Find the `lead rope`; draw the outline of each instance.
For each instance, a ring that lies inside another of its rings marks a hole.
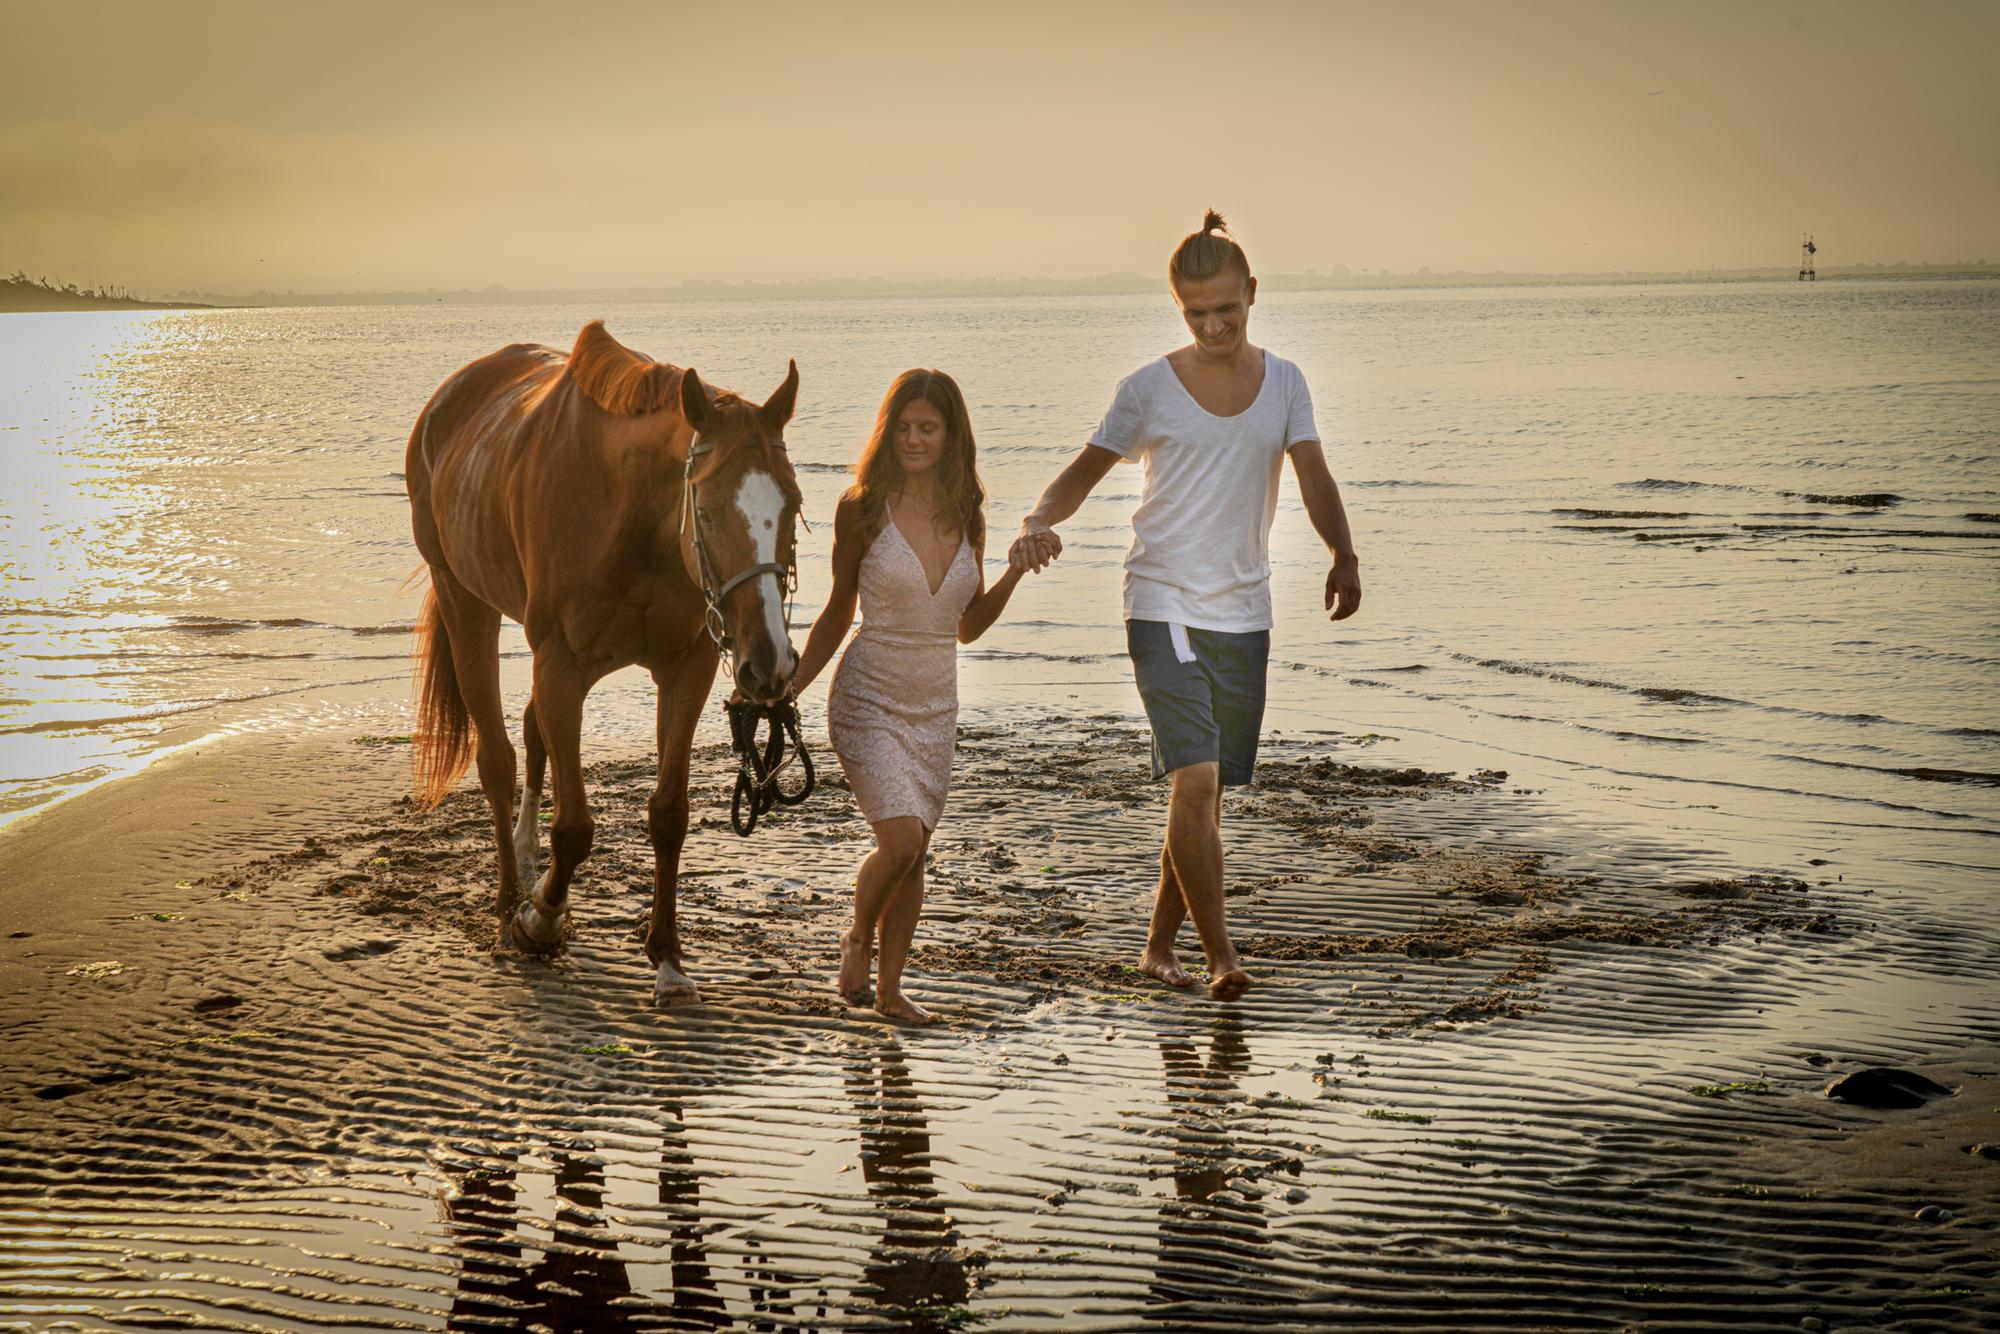
[[[731,826],[738,836],[749,837],[759,818],[778,805],[795,806],[807,799],[817,785],[813,762],[802,738],[795,700],[789,697],[770,705],[724,702],[738,767],[731,805]],[[705,627],[733,681],[735,676],[733,647],[720,608],[720,600],[737,585],[764,573],[778,574],[785,596],[783,621],[788,634],[791,628],[793,601],[799,582],[795,544],[785,564],[756,564],[736,574],[718,590],[695,510],[694,468],[696,459],[710,447],[697,441],[691,445],[685,469],[682,502],[682,532],[689,537],[695,553],[698,582],[705,602]],[[803,767],[803,783],[787,792],[778,775],[795,765]],[[761,745],[757,739],[760,724],[768,729]],[[785,449],[783,441],[776,441],[773,447]]]

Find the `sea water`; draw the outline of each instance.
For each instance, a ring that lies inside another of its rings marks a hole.
[[[1322,608],[1327,562],[1288,473],[1271,542],[1276,617],[1268,731],[1394,762],[1505,768],[1567,808],[1644,826],[1695,829],[1706,811],[1808,846],[1895,841],[1901,859],[1980,876],[2000,857],[2000,628],[2000,283],[1881,281],[1289,293],[1257,302],[1251,336],[1303,368],[1361,555],[1365,605],[1353,619],[1331,624]],[[408,734],[412,547],[401,467],[410,424],[441,378],[508,341],[568,346],[583,321],[601,316],[626,343],[755,399],[772,392],[795,357],[803,382],[788,439],[806,499],[796,641],[827,593],[833,506],[890,379],[912,365],[947,369],[967,393],[990,502],[989,573],[1037,493],[1088,440],[1121,376],[1186,339],[1167,295],[289,308],[0,315],[0,820],[9,820],[222,733],[277,730],[352,738]],[[1064,531],[1063,559],[1021,587],[1002,621],[961,657],[965,718],[1005,722],[1107,712],[1139,717],[1120,629],[1120,570],[1141,470],[1117,467]],[[598,686],[586,717],[587,745],[597,754],[643,752],[652,739],[652,683],[633,669]],[[515,719],[527,685],[527,645],[510,624],[503,675]]]

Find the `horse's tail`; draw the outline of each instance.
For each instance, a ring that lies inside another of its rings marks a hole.
[[[413,756],[413,772],[416,801],[425,809],[435,807],[450,792],[469,765],[475,746],[475,727],[458,685],[449,633],[435,587],[428,589],[416,630],[415,667],[418,693],[418,727]]]

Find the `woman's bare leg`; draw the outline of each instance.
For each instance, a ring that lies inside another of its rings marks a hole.
[[[936,1023],[936,1017],[903,994],[900,983],[903,969],[921,912],[924,889],[924,861],[922,853],[887,903],[879,922],[879,955],[875,1009],[888,1016],[920,1024]]]
[[[885,909],[912,868],[921,868],[923,852],[928,840],[921,821],[914,816],[893,818],[873,824],[877,846],[863,861],[857,872],[854,921],[841,938],[837,991],[850,1006],[870,1004],[869,976],[871,947]]]

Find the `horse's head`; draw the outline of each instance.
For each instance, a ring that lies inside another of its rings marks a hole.
[[[690,574],[719,610],[722,624],[711,627],[728,642],[735,659],[735,685],[751,702],[774,703],[785,695],[799,659],[790,642],[784,614],[790,574],[795,567],[795,527],[802,498],[784,446],[783,431],[794,409],[799,376],[794,362],[782,386],[760,407],[723,391],[711,394],[692,368],[684,371],[681,383],[681,411],[695,433],[688,460],[688,496],[693,502],[692,522],[683,522],[683,553]]]

